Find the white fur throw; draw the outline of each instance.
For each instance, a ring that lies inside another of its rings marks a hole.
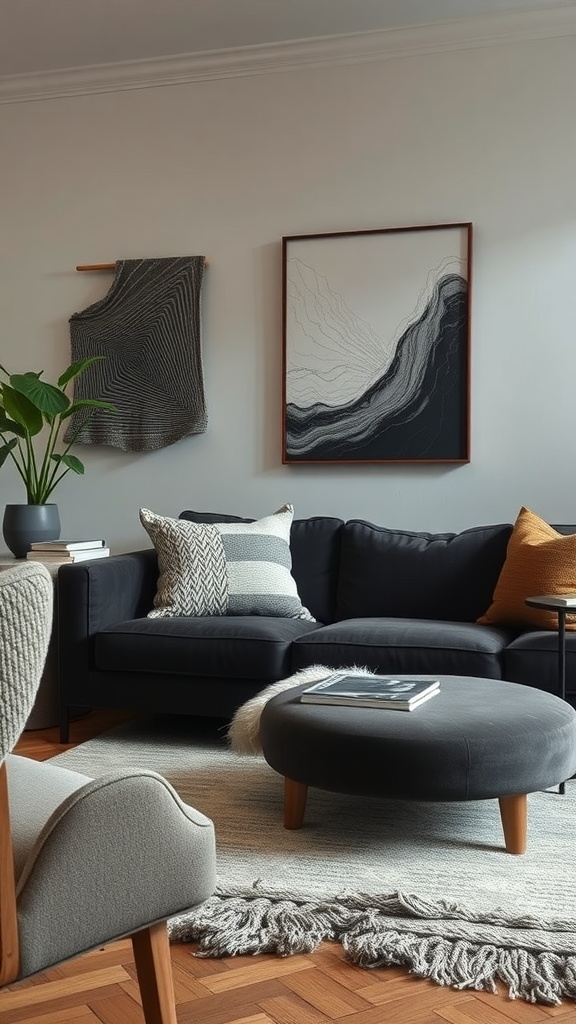
[[[349,666],[342,668],[313,665],[290,676],[269,685],[239,708],[234,714],[227,733],[228,740],[233,751],[245,755],[256,755],[262,753],[259,737],[260,716],[265,705],[275,695],[303,684],[311,684],[326,678],[336,672],[345,671],[360,675],[371,675],[375,673],[365,667]]]

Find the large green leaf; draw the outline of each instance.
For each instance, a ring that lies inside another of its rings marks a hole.
[[[21,424],[29,435],[33,436],[37,434],[41,431],[43,424],[43,417],[37,406],[30,401],[25,395],[9,386],[5,384],[2,387],[2,403],[6,411],[12,419]]]
[[[82,373],[88,367],[96,362],[103,360],[106,357],[102,356],[96,356],[77,361],[71,364],[58,379],[58,385],[60,388],[64,388],[68,382]]]
[[[80,475],[84,475],[85,468],[82,462],[75,456],[68,454],[64,455],[54,454],[50,457],[57,463],[65,465],[68,469]]]
[[[62,420],[66,419],[82,408],[98,408],[115,413],[117,410],[114,405],[106,401],[90,399],[80,399],[69,406],[69,407],[61,416]]]
[[[27,372],[29,373],[11,375],[10,384],[14,390],[27,398],[47,419],[51,420],[57,415],[65,411],[70,404],[70,399],[57,387],[41,380],[38,373]]]
[[[116,408],[109,402],[87,398],[74,401],[65,393],[66,385],[93,364],[105,358],[105,356],[95,356],[73,362],[59,378],[56,385],[45,382],[42,378],[44,371],[20,373],[12,375],[0,364],[0,373],[8,379],[5,383],[0,380],[0,435],[16,435],[4,444],[0,437],[0,467],[16,447],[20,453],[16,465],[25,484],[29,503],[44,504],[57,484],[69,470],[82,476],[85,472],[83,463],[68,452],[70,444],[60,439],[63,422],[76,412],[80,415],[98,409],[108,412],[116,412]],[[60,468],[47,473],[46,458],[50,459]],[[64,454],[55,453],[54,448],[59,442],[64,448]],[[34,445],[30,441],[37,435],[41,435]],[[73,437],[80,436],[76,430]]]
[[[0,448],[0,467],[4,464],[12,449],[16,446],[17,442],[15,437],[5,444]]]
[[[24,426],[8,417],[4,408],[0,407],[0,433],[12,433],[22,438],[26,437],[27,432]]]

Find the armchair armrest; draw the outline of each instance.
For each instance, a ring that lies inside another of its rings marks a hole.
[[[58,574],[56,615],[58,643],[58,664],[61,734],[62,742],[67,742],[69,705],[83,705],[82,693],[90,671],[94,666],[93,659],[94,636],[108,626],[147,615],[153,604],[158,575],[157,557],[154,548],[132,552],[60,567]]]
[[[214,824],[204,814],[183,802],[165,779],[154,772],[141,769],[114,771],[93,780],[62,768],[16,756],[10,759],[7,768],[11,806],[20,812],[12,815],[12,833],[19,869],[16,889],[20,939],[20,976],[25,977],[87,949],[134,932],[198,904],[213,893],[215,882]],[[35,794],[32,820],[25,815],[30,792]],[[40,813],[44,794],[48,812]]]

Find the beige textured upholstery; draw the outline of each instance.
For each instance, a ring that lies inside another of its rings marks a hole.
[[[40,680],[50,634],[53,586],[49,575],[41,564],[31,562],[0,573],[0,736],[2,765],[0,769],[0,984],[5,985],[121,936],[132,935],[146,1024],[176,1024],[166,919],[205,900],[215,888],[214,830],[211,820],[183,803],[170,785],[157,773],[139,770],[111,774],[95,780],[59,767],[9,754],[26,722]]]
[[[16,565],[0,573],[0,761],[11,750],[24,728],[33,705],[47,654],[52,625],[53,583],[48,571],[41,563],[29,562]]]

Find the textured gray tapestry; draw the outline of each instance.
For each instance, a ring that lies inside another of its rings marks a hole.
[[[204,256],[117,261],[113,283],[105,297],[69,318],[72,361],[104,354],[105,359],[94,364],[74,382],[74,400],[91,397],[112,402],[118,411],[113,415],[96,410],[83,424],[80,412],[73,417],[64,439],[70,441],[81,425],[77,443],[114,446],[126,451],[151,451],[164,447],[190,435],[205,432],[207,425],[201,346],[201,291],[205,262]]]
[[[362,798],[310,790],[303,829],[289,832],[282,827],[282,779],[260,758],[233,754],[226,746],[223,728],[182,716],[128,723],[55,758],[54,763],[97,776],[124,765],[155,769],[166,777],[186,801],[213,819],[217,831],[218,892],[202,906],[170,922],[173,941],[197,941],[204,956],[220,956],[274,952],[281,955],[313,951],[323,940],[340,942],[347,958],[360,966],[375,968],[398,963],[420,977],[459,988],[498,991],[533,1002],[552,1004],[576,997],[576,780],[567,784],[565,797],[550,791],[529,796],[528,850],[524,856],[508,855],[504,849],[497,800],[440,804]]]

